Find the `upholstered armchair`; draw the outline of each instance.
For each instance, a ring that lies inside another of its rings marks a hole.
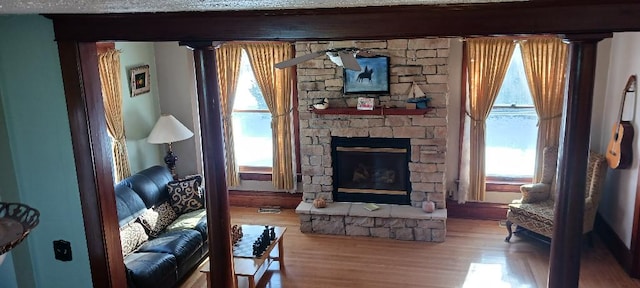
[[[543,153],[543,175],[540,183],[521,185],[522,198],[518,200],[514,200],[509,206],[507,213],[507,218],[506,227],[509,234],[504,241],[509,242],[513,234],[512,229],[513,224],[544,236],[551,238],[553,233],[554,209],[554,202],[557,196],[555,186],[555,176],[557,168],[557,156],[558,152],[557,147],[546,147]],[[590,150],[587,170],[584,213],[583,226],[583,234],[587,234],[593,230],[593,226],[602,190],[602,186],[606,173],[606,166],[605,157]]]

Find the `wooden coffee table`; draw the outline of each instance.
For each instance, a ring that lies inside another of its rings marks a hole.
[[[286,227],[281,227],[275,226],[275,240],[271,242],[261,257],[237,256],[233,256],[234,264],[234,270],[236,278],[236,286],[240,277],[247,277],[249,288],[255,288],[256,283],[268,268],[273,261],[279,261],[279,266],[280,270],[284,270],[284,248],[282,244]],[[242,225],[243,238],[252,239],[256,238],[256,236],[262,234],[265,226],[255,225]],[[201,272],[205,273],[207,278],[207,282],[210,282],[209,275],[210,269],[210,265],[208,264],[202,268]],[[234,246],[234,250],[238,248]]]

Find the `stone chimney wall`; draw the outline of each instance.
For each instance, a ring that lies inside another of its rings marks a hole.
[[[324,55],[297,65],[300,131],[302,183],[303,187],[303,200],[308,203],[320,195],[332,202],[332,192],[333,170],[331,156],[331,136],[349,137],[411,138],[411,161],[409,167],[412,192],[410,196],[412,206],[418,207],[424,199],[436,202],[437,208],[445,208],[445,177],[446,170],[445,159],[447,148],[448,61],[450,40],[445,38],[425,38],[423,39],[400,39],[373,41],[296,42],[296,56],[336,47],[357,47],[378,55],[390,56],[390,95],[381,95],[343,94],[343,67],[338,67]],[[358,97],[376,97],[376,109],[384,108],[404,108],[412,82],[416,82],[430,99],[429,111],[424,115],[319,115],[309,111],[309,106],[324,98],[328,98],[330,108],[351,107],[355,110]],[[457,145],[449,149],[458,149]]]

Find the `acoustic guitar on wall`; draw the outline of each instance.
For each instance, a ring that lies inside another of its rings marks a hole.
[[[609,166],[613,169],[625,169],[630,167],[633,161],[633,147],[634,129],[631,122],[622,120],[622,114],[627,93],[635,93],[637,89],[636,84],[636,75],[631,75],[624,90],[621,104],[619,112],[618,122],[613,126],[611,138],[607,147],[606,158]]]

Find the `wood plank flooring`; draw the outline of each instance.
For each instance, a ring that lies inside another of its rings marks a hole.
[[[285,254],[285,271],[280,271],[276,262],[271,266],[257,286],[268,288],[326,288],[357,287],[378,288],[401,287],[405,288],[422,287],[498,287],[546,287],[548,272],[549,246],[530,239],[513,236],[511,243],[505,243],[506,229],[494,221],[486,221],[462,219],[447,219],[447,237],[445,243],[426,243],[373,238],[304,234],[299,231],[299,219],[293,210],[284,210],[279,214],[257,214],[257,208],[247,208],[231,207],[232,224],[264,224],[288,227],[284,240]],[[580,287],[640,287],[640,280],[630,278],[623,270],[600,241],[596,239],[594,248],[583,248],[580,282]],[[182,283],[181,288],[206,288],[206,279],[198,269]]]

